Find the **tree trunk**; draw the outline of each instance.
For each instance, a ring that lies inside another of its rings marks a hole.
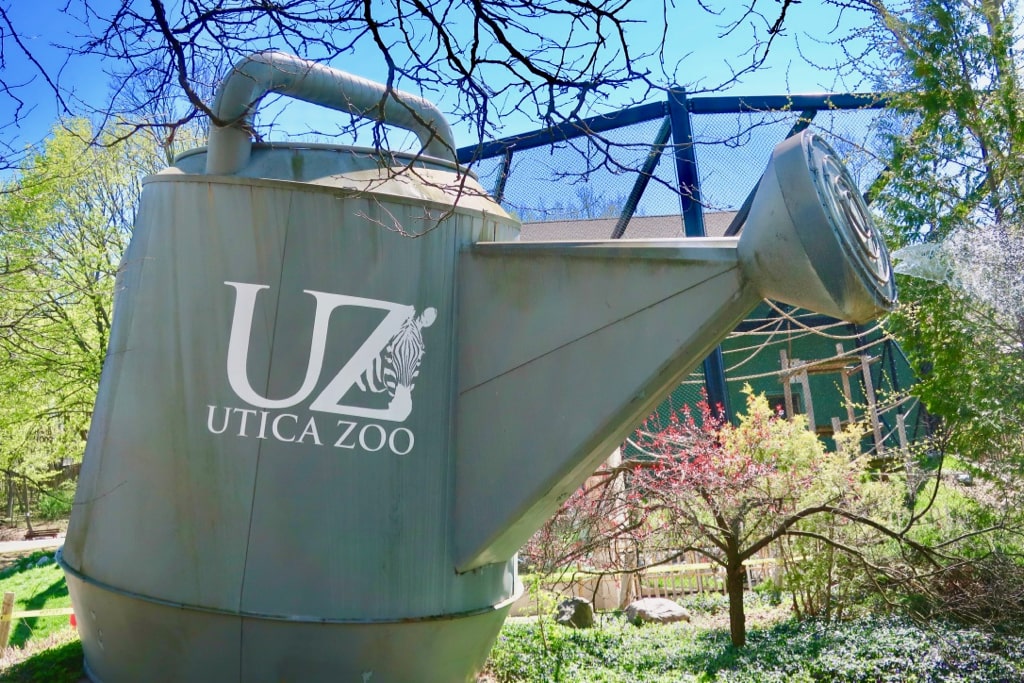
[[[21,501],[28,531],[32,532],[31,514],[30,507],[28,478],[22,475],[23,483],[21,490]]]
[[[726,568],[726,589],[729,600],[730,634],[733,645],[740,648],[745,645],[746,635],[744,603],[744,582],[745,570],[741,561],[737,558],[729,558]]]

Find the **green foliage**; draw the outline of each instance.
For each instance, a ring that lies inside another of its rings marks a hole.
[[[988,466],[1006,465],[1017,470],[1024,459],[1024,306],[1021,294],[1024,274],[1017,247],[1024,239],[1024,130],[1020,52],[1013,48],[1019,19],[1014,3],[979,0],[930,0],[910,3],[902,14],[879,10],[883,30],[876,34],[876,45],[898,78],[892,83],[894,109],[905,113],[903,128],[890,130],[891,155],[884,188],[875,199],[894,247],[922,244],[959,244],[970,283],[953,271],[941,282],[907,278],[900,279],[902,306],[887,324],[909,357],[921,381],[914,389],[930,412],[943,419],[949,450]],[[988,249],[999,266],[981,265],[976,255]]]
[[[729,604],[729,597],[719,592],[695,592],[675,599],[682,607],[692,614],[714,615],[727,612]],[[761,585],[752,592],[745,592],[743,598],[746,609],[764,608],[777,606],[779,602],[769,581]]]
[[[992,313],[963,294],[942,285],[918,281],[909,281],[902,286],[907,303],[888,324],[910,359],[920,380],[913,390],[920,397],[931,413],[942,417],[946,428],[947,450],[984,466],[1017,469],[1024,460],[1024,363],[1024,337],[1007,336]]]
[[[988,501],[999,495],[995,484],[978,478],[968,487],[956,484],[956,478],[947,476],[936,486],[934,481],[928,482],[918,496],[916,513],[921,518],[908,532],[913,539],[924,544],[939,547],[956,559],[945,563],[942,571],[925,572],[898,597],[898,602],[909,612],[921,618],[945,618],[1017,631],[1024,626],[1024,539],[1019,531],[1019,511],[1002,509]],[[985,533],[970,533],[984,528]]]
[[[546,649],[534,623],[506,623],[489,661],[489,669],[500,682],[599,681],[611,683],[663,683],[685,681],[745,683],[782,682],[874,683],[878,681],[984,683],[1021,680],[1024,675],[1024,639],[934,623],[925,629],[906,620],[870,618],[836,623],[817,621],[787,622],[768,629],[750,631],[748,648],[733,648],[724,632],[705,632],[686,625],[632,627],[621,620],[599,629],[581,631],[558,626],[548,627]]]
[[[75,482],[67,481],[51,491],[40,491],[37,505],[38,517],[45,520],[67,519],[71,513],[75,491]]]
[[[688,595],[677,600],[682,606],[692,614],[704,614],[711,615],[724,612],[728,609],[728,596],[716,591],[717,592],[698,592]],[[748,594],[743,597],[747,598]]]
[[[18,173],[4,183],[0,197],[0,252],[4,257],[0,262],[0,466],[35,477],[63,458],[80,459],[109,335],[115,278],[121,255],[127,243],[140,190],[141,176],[155,169],[159,159],[156,143],[144,135],[117,142],[114,131],[101,133],[93,145],[94,132],[86,121],[74,120],[55,129],[40,151],[26,159]]]
[[[850,490],[841,500],[843,507],[851,516],[840,514],[815,515],[802,520],[794,532],[780,539],[776,547],[781,566],[778,588],[791,594],[793,607],[798,617],[844,618],[861,611],[866,595],[875,589],[875,572],[869,566],[882,567],[899,554],[900,547],[895,538],[864,522],[878,523],[897,534],[909,513],[902,506],[903,486],[899,477],[880,477],[869,470],[867,457],[859,455],[859,444],[863,431],[855,427],[836,437],[837,451],[828,455],[835,459],[833,467],[840,468],[843,462],[852,464]]]

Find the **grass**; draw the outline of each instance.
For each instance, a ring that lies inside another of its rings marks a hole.
[[[0,682],[73,683],[83,678],[82,648],[76,631],[70,626],[68,615],[18,619],[13,626],[8,648],[0,657]],[[0,592],[15,592],[14,611],[71,607],[63,572],[52,559],[54,551],[39,551],[21,557],[0,572]]]
[[[69,626],[44,638],[33,639],[23,648],[8,650],[0,660],[0,683],[75,683],[84,678],[83,657],[82,646],[76,631]]]
[[[39,551],[23,557],[0,573],[0,594],[10,591],[15,593],[14,611],[62,608],[70,607],[71,603],[63,572],[53,560],[54,551]],[[25,646],[30,640],[45,638],[56,632],[67,628],[69,623],[68,615],[19,619],[12,630],[9,645],[20,648]]]

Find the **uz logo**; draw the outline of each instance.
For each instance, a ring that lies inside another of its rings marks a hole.
[[[330,315],[338,307],[351,306],[379,309],[388,313],[338,373],[310,404],[310,409],[314,411],[400,422],[408,417],[412,409],[411,392],[423,353],[422,328],[430,326],[436,317],[436,309],[428,308],[417,317],[414,307],[386,301],[310,290],[303,291],[316,299],[311,346],[305,377],[299,389],[290,398],[274,399],[259,395],[250,385],[247,371],[248,353],[257,294],[270,286],[226,281],[225,284],[235,289],[236,297],[227,354],[227,374],[231,388],[241,399],[254,406],[266,409],[283,409],[297,404],[308,398],[318,384],[323,366]],[[365,392],[389,393],[390,402],[387,408],[371,408],[341,404],[341,400],[354,386]]]

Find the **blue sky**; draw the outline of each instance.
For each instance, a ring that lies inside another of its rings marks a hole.
[[[764,67],[719,91],[723,94],[743,95],[820,92],[865,89],[860,83],[838,81],[834,72],[809,64],[807,58],[820,65],[831,66],[842,55],[833,42],[857,22],[865,21],[863,15],[847,12],[834,32],[839,11],[810,1],[790,6],[784,35],[777,37]],[[680,0],[668,14],[669,36],[665,49],[667,63],[680,61],[676,83],[688,89],[714,88],[728,81],[732,72],[748,63],[753,23],[763,32],[764,20],[748,18],[728,36],[723,36],[724,27],[737,19],[736,2],[722,2],[723,13],[716,17],[699,8],[695,0]],[[60,11],[66,0],[0,0],[2,5],[22,35],[25,44],[53,77],[74,91],[73,98],[102,109],[110,90],[109,80],[102,72],[103,64],[94,59],[67,59],[67,52],[59,46],[78,42],[84,30],[79,22]],[[31,108],[18,133],[25,142],[35,142],[52,126],[60,112],[52,94],[32,65],[7,45],[6,79],[26,84],[17,92]],[[290,105],[283,117],[277,119],[276,139],[310,129],[329,130],[339,115],[308,105]],[[658,3],[636,2],[630,9],[638,23],[629,26],[627,40],[639,50],[660,42],[664,20]],[[370,51],[336,62],[331,65],[374,80],[384,78],[384,63]],[[597,102],[583,114],[597,114],[635,103],[639,93],[624,88]],[[502,121],[502,136],[532,130],[537,124],[527,116],[511,116]],[[475,142],[475,136],[468,128],[456,126],[457,145]],[[773,20],[779,3],[761,1],[758,6]],[[12,120],[10,102],[0,103],[0,118]],[[93,8],[102,8],[109,0],[93,0]],[[262,118],[269,120],[274,110],[271,104]],[[447,111],[443,95],[437,102],[442,111]]]

